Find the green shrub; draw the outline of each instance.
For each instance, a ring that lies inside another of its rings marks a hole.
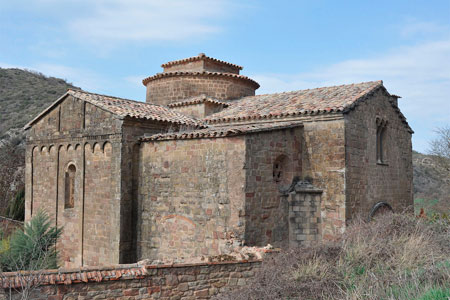
[[[3,271],[32,270],[48,269],[57,268],[57,261],[56,240],[61,236],[62,229],[52,226],[48,215],[40,210],[29,222],[25,224],[23,230],[19,229],[10,237],[9,244],[9,249],[6,249],[0,256],[0,261]]]

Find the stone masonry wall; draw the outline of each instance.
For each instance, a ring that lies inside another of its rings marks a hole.
[[[322,190],[317,189],[308,182],[300,181],[294,187],[292,192],[287,196],[289,203],[289,247],[309,246],[313,243],[320,240],[321,234],[321,198]]]
[[[413,191],[412,180],[413,176],[412,163],[412,156],[411,133],[401,119],[393,106],[395,99],[390,97],[380,88],[368,99],[360,104],[352,111],[346,115],[346,143],[347,175],[346,179],[347,201],[347,219],[351,219],[360,213],[366,219],[374,204],[381,201],[389,204],[395,212],[400,212],[409,206],[413,206]],[[384,142],[385,161],[381,164],[377,163],[376,145],[377,117],[387,120]]]
[[[56,177],[58,164],[57,163],[58,150],[55,145],[39,146],[36,145],[27,147],[27,152],[31,152],[31,159],[33,163],[32,173],[33,181],[32,193],[34,201],[29,205],[28,216],[25,217],[27,221],[31,215],[43,209],[54,221],[56,218],[56,203],[57,199],[56,194],[57,190]],[[51,173],[52,177],[49,176]]]
[[[67,267],[87,265],[119,263],[120,217],[120,186],[118,182],[120,170],[121,121],[116,119],[109,113],[99,109],[92,105],[69,96],[45,115],[28,131],[26,157],[26,221],[29,221],[34,213],[41,209],[45,210],[57,226],[64,226],[62,236],[57,245],[61,259],[60,264]],[[71,165],[74,172],[73,208],[65,206],[66,173]]]
[[[59,162],[56,157],[53,162],[58,164],[58,183],[54,186],[58,188],[56,225],[64,227],[61,237],[57,243],[57,248],[60,253],[61,265],[67,267],[81,266],[82,260],[82,226],[83,204],[83,178],[82,174],[83,166],[83,146],[80,144],[69,144],[68,146],[59,146]],[[69,165],[74,165],[76,169],[75,177],[74,204],[74,208],[65,208],[65,174],[68,169]],[[38,197],[33,196],[34,204],[38,199]],[[53,177],[41,176],[46,180]],[[54,196],[51,201],[55,204]],[[56,172],[47,174],[56,174]]]
[[[194,96],[198,96],[204,94],[211,97],[219,99],[237,99],[246,96],[251,96],[255,94],[255,86],[249,81],[238,78],[223,76],[208,76],[185,75],[179,76],[165,77],[150,81],[147,85],[147,92],[146,101],[149,103],[164,105]]]
[[[119,263],[133,263],[137,262],[137,222],[139,174],[138,175],[140,161],[139,160],[139,138],[145,135],[158,133],[163,131],[170,127],[173,128],[173,125],[165,124],[161,122],[147,121],[138,121],[130,119],[126,119],[123,125],[122,132],[123,137],[121,153],[121,184],[120,231],[120,254]]]
[[[234,237],[242,238],[244,225],[243,215],[244,207],[244,192],[245,172],[244,168],[245,152],[245,140],[243,136],[226,138],[208,139],[175,140],[143,143],[140,149],[139,189],[138,220],[138,259],[152,259],[197,257],[223,253],[229,240]]]
[[[42,300],[85,299],[120,299],[124,300],[141,299],[208,299],[219,293],[244,286],[252,279],[261,265],[260,259],[253,261],[241,261],[170,265],[121,265],[113,267],[93,268],[87,268],[67,270],[62,269],[45,271],[38,287],[33,288],[31,299]],[[7,296],[11,290],[13,300],[21,299],[20,288],[15,280],[15,273],[4,273],[4,277],[0,278],[0,286],[4,286],[0,293],[1,300],[3,290]]]
[[[183,106],[172,107],[171,110],[172,110],[185,115],[200,119],[205,117],[205,103],[196,103],[198,104],[194,104]]]
[[[246,156],[245,167],[246,171],[245,190],[246,203],[245,210],[246,223],[245,244],[251,246],[264,246],[269,243],[279,247],[284,247],[288,245],[288,204],[285,198],[281,198],[280,187],[285,188],[291,184],[294,176],[301,176],[302,170],[302,164],[301,160],[302,152],[301,144],[302,138],[302,127],[288,129],[246,135]],[[277,183],[274,177],[275,171],[274,164],[281,164],[281,180]],[[284,156],[284,164],[276,160]]]
[[[171,110],[181,113],[185,115],[193,117],[199,119],[205,118],[205,117],[217,112],[222,111],[223,107],[224,106],[206,102],[204,103],[191,104],[189,105],[172,107]]]
[[[345,180],[346,176],[345,153],[345,123],[342,116],[336,115],[335,120],[312,120],[304,123],[303,148],[302,163],[303,179],[311,180],[312,184],[323,191],[321,201],[322,235],[323,239],[333,239],[344,232],[346,216],[345,213],[345,203],[346,191]]]
[[[119,156],[120,150],[120,143],[114,143],[106,142],[103,144],[96,143],[91,147],[88,143],[85,148],[85,193],[84,210],[83,257],[83,265],[94,266],[109,264],[114,261],[117,261],[117,247],[119,238],[118,225],[119,218],[115,212],[117,208],[113,200],[115,195],[114,190],[118,182],[118,170],[114,168],[113,160],[113,156]]]

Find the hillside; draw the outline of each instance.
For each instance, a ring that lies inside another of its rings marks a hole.
[[[66,92],[68,88],[78,89],[61,78],[48,77],[42,74],[19,69],[4,69],[0,68],[0,138],[2,138],[9,129],[23,127],[29,121],[46,107],[60,96]]]
[[[418,152],[414,151],[413,156],[414,186],[414,195],[416,212],[420,212],[420,208],[424,208],[425,212],[430,213],[436,212],[450,214],[450,170],[445,168],[430,155],[425,155]]]
[[[24,185],[24,137],[23,126],[34,117],[67,91],[68,88],[79,89],[59,78],[49,77],[39,73],[18,69],[4,69],[0,68],[0,214],[5,214],[9,202],[14,198],[18,191],[22,190]]]
[[[1,145],[8,141],[12,145],[23,152],[23,134],[22,127],[35,116],[60,96],[65,93],[68,88],[79,89],[62,79],[49,77],[42,74],[19,69],[0,69],[0,159],[2,153],[9,158],[13,154],[7,154]],[[435,163],[432,156],[422,154],[414,151],[413,155],[414,177],[414,193],[415,203],[418,210],[422,207],[428,212],[450,212],[450,170],[446,170]],[[6,200],[2,194],[1,187],[4,183],[0,182],[0,206],[5,204]],[[23,172],[10,172],[18,176],[13,177],[20,181],[20,177]],[[12,175],[7,174],[3,176],[10,179]],[[23,169],[23,163],[18,167]],[[12,193],[8,192],[8,199]],[[2,163],[0,160],[0,171]]]

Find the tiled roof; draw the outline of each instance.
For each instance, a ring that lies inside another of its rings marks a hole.
[[[223,105],[224,107],[228,107],[229,103],[207,96],[203,94],[204,95],[195,96],[181,101],[168,104],[168,107],[172,108],[173,107],[185,106],[188,105],[202,103],[207,102],[219,105]]]
[[[184,76],[207,76],[226,77],[230,77],[245,80],[249,82],[253,85],[255,89],[259,88],[260,86],[257,82],[250,78],[246,76],[232,73],[212,72],[206,71],[196,72],[198,71],[177,71],[175,72],[169,72],[159,73],[155,75],[146,78],[142,81],[144,86],[145,86],[151,81],[161,78],[165,77]]]
[[[240,135],[244,134],[283,129],[297,127],[302,126],[302,122],[295,122],[271,123],[259,124],[241,125],[222,127],[213,127],[202,129],[190,131],[170,133],[157,134],[147,137],[142,138],[141,141],[159,141],[163,140],[186,139],[213,138],[227,137]]]
[[[61,97],[35,118],[24,127],[29,128],[32,124],[61,102],[68,94],[76,98],[90,103],[122,118],[127,117],[133,118],[167,122],[191,126],[204,127],[204,124],[200,121],[176,112],[169,109],[163,106],[125,99],[75,90],[69,90]]]
[[[209,123],[217,123],[251,119],[260,119],[276,117],[283,117],[304,114],[310,114],[340,112],[344,112],[356,105],[357,101],[363,98],[376,89],[383,86],[381,81],[373,81],[361,83],[312,89],[273,94],[269,94],[245,97],[241,99],[233,101],[229,107],[215,114],[209,116],[204,119]]]
[[[206,56],[204,53],[200,53],[198,56],[172,61],[166,63],[161,65],[163,68],[175,65],[196,61],[204,59],[205,60],[209,60],[223,64],[231,66],[240,70],[244,69],[242,68],[244,67],[221,60]]]

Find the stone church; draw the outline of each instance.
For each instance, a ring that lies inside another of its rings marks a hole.
[[[264,246],[269,243],[282,248],[335,238],[341,234],[350,220],[358,216],[370,219],[380,208],[400,212],[412,205],[412,131],[397,105],[398,97],[389,93],[380,81],[376,81],[272,94],[254,95],[260,84],[240,73],[240,66],[200,54],[192,57],[162,64],[163,72],[144,79],[146,102],[142,102],[70,89],[27,125],[26,176],[26,221],[39,210],[45,210],[57,226],[63,226],[63,234],[57,245],[62,266],[71,267],[131,263],[143,259],[178,259],[223,254],[238,246]]]

